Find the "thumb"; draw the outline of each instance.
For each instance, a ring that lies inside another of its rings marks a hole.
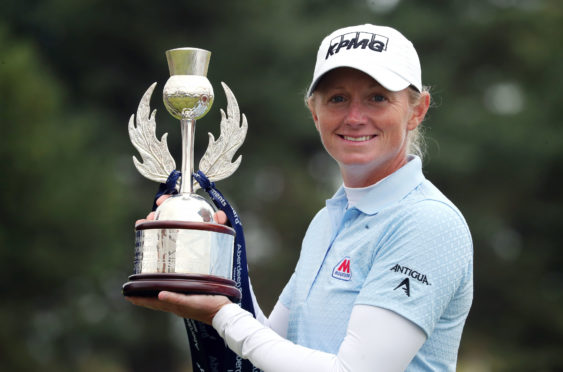
[[[215,222],[219,224],[226,224],[227,222],[227,215],[222,211],[217,211],[214,215],[213,217]]]

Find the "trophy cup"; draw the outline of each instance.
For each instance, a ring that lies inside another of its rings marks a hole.
[[[182,159],[181,178],[175,187],[180,191],[166,200],[156,210],[155,219],[137,224],[135,228],[136,232],[134,272],[123,286],[123,295],[128,296],[155,296],[163,290],[189,294],[220,294],[238,302],[242,295],[232,279],[234,239],[235,231],[230,227],[214,222],[215,207],[204,198],[193,192],[200,186],[193,181],[194,157],[194,138],[196,121],[206,115],[212,105],[214,98],[213,88],[206,76],[211,52],[194,48],[179,48],[165,51],[171,76],[163,88],[163,101],[170,114],[180,120],[182,136]],[[142,157],[143,163],[133,156],[134,165],[142,175],[151,180],[164,183],[176,167],[166,142],[167,132],[159,141],[156,136],[155,110],[150,113],[150,99],[157,83],[153,83],[142,97],[136,115],[131,116],[128,127],[131,141]],[[224,179],[236,171],[241,161],[241,155],[232,163],[232,158],[243,142],[247,132],[247,122],[245,116],[241,117],[236,99],[226,84],[222,83],[227,99],[227,114],[221,109],[221,134],[217,140],[209,132],[209,145],[199,164],[200,169],[212,182]]]

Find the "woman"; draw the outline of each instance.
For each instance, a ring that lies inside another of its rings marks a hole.
[[[337,30],[324,39],[319,49],[313,80],[308,92],[307,104],[325,149],[338,163],[344,184],[314,218],[306,234],[296,269],[268,320],[259,311],[256,319],[223,296],[188,296],[161,291],[157,299],[129,299],[135,304],[166,311],[212,324],[231,349],[265,371],[455,371],[461,333],[472,301],[472,246],[471,237],[463,216],[449,200],[422,175],[420,158],[416,156],[418,128],[428,109],[431,97],[422,85],[419,59],[413,45],[401,34],[392,28],[370,25],[361,25]]]

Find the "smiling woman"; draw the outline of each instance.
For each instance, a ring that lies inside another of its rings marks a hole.
[[[324,39],[319,49],[313,79],[307,94],[307,104],[325,149],[338,164],[343,184],[313,219],[304,237],[299,261],[270,316],[266,319],[253,297],[257,318],[221,296],[190,296],[161,292],[157,299],[129,299],[135,304],[166,311],[211,324],[232,350],[265,372],[278,371],[455,371],[461,334],[473,299],[473,257],[471,236],[462,214],[423,174],[421,159],[413,153],[417,149],[416,133],[429,108],[430,96],[422,87],[420,63],[413,44],[394,28],[370,25],[361,25],[337,30]]]
[[[417,102],[411,105],[408,89],[397,91],[389,91],[370,76],[360,70],[344,67],[329,70],[322,78],[308,100],[308,105],[317,129],[320,133],[322,142],[329,154],[338,162],[345,185],[349,187],[363,187],[371,185],[402,167],[406,162],[409,133],[417,128],[424,118],[429,106],[429,96],[427,92],[421,93]]]

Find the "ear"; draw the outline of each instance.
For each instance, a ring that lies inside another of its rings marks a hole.
[[[315,105],[315,103],[314,94],[307,99],[307,106],[310,112],[311,112],[312,118],[315,124],[316,129],[319,130],[318,121],[318,117]]]
[[[413,130],[423,121],[427,112],[429,108],[430,102],[430,94],[427,92],[422,92],[419,101],[412,109],[408,123],[408,129]]]

